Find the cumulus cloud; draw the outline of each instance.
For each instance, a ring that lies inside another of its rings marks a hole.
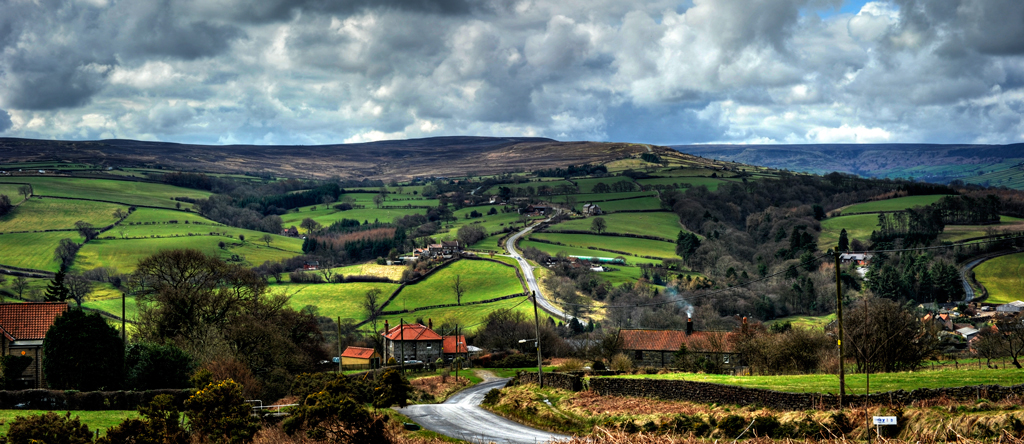
[[[619,140],[666,144],[696,142],[1019,142],[1024,135],[1024,4],[1017,0],[879,0],[837,12],[847,0],[714,0],[625,2],[614,0],[361,0],[334,2],[315,0],[162,0],[141,3],[118,0],[15,0],[6,3],[0,16],[0,108],[0,132],[21,137],[70,138],[123,137],[211,143],[329,143],[443,135],[544,136],[562,139]]]

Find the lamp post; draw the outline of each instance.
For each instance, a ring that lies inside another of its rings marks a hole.
[[[540,347],[539,338],[535,338],[531,339],[522,339],[518,341],[520,343],[535,342],[538,353],[538,383],[540,387],[543,387],[542,370],[542,360],[540,351]]]

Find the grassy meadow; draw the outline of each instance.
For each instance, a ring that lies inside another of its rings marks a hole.
[[[459,260],[441,270],[431,274],[428,278],[414,284],[408,285],[401,291],[388,309],[397,310],[444,304],[456,304],[456,297],[452,287],[452,280],[459,275],[466,290],[461,299],[463,303],[491,299],[524,292],[523,288],[513,268],[487,261],[471,260]]]
[[[0,195],[7,195],[10,200],[12,204],[16,205],[22,202],[24,198],[20,193],[19,195],[18,189],[21,185],[13,183],[0,183]]]
[[[619,256],[619,254],[579,247],[556,245],[540,242],[535,242],[527,239],[519,242],[520,248],[531,247],[535,248],[548,254],[554,256],[560,252],[564,251],[567,255],[574,256],[601,257],[606,257],[613,258]],[[641,263],[654,264],[661,264],[661,260],[642,258],[629,255],[622,255],[628,264],[637,264]]]
[[[45,229],[73,229],[76,221],[86,221],[99,229],[116,221],[112,213],[119,208],[127,211],[128,207],[120,205],[100,202],[44,198],[32,198],[18,206],[8,214],[0,217],[0,232],[21,232]]]
[[[650,191],[634,191],[632,192],[621,192],[599,193],[587,193],[573,194],[572,196],[576,198],[578,203],[597,203],[611,200],[615,200],[644,197],[657,196],[657,193]]]
[[[988,291],[989,295],[985,302],[992,303],[1006,303],[1024,299],[1024,253],[1019,253],[1001,256],[983,262],[974,268],[975,277]]]
[[[816,329],[821,329],[829,323],[835,320],[836,316],[834,313],[829,315],[821,316],[815,316],[797,315],[784,317],[769,321],[765,323],[767,325],[782,324],[786,322],[790,322],[793,328]]]
[[[134,271],[138,262],[162,250],[191,248],[228,260],[234,255],[240,256],[248,266],[256,266],[267,260],[279,260],[295,256],[301,252],[283,250],[275,241],[269,248],[261,242],[249,241],[242,243],[235,238],[218,236],[184,236],[180,237],[136,239],[95,239],[82,247],[72,268],[72,272],[79,272],[99,267],[115,267],[124,273]],[[227,244],[227,249],[220,249],[218,243],[222,241]]]
[[[627,252],[635,255],[662,258],[675,258],[675,244],[661,241],[623,237],[582,234],[534,233],[530,235],[530,239],[536,239],[562,243],[566,245],[580,248],[593,247],[599,250]],[[592,252],[591,256],[604,256],[604,253]],[[613,257],[620,254],[609,252]]]
[[[583,194],[588,193],[593,193],[593,186],[599,183],[603,183],[609,186],[609,187],[618,182],[634,182],[631,178],[623,176],[617,176],[613,177],[597,178],[575,179],[573,180],[577,185],[579,193]],[[634,186],[634,189],[639,189]]]
[[[878,228],[878,214],[863,214],[861,215],[843,216],[825,219],[821,223],[822,231],[819,237],[818,245],[821,250],[832,248],[838,243],[839,236],[842,229],[846,229],[850,242],[854,239],[859,239],[865,242],[870,241],[871,233]]]
[[[662,209],[660,199],[656,197],[641,197],[639,198],[611,201],[599,202],[598,205],[604,213],[612,213],[622,211],[657,210]],[[583,205],[588,202],[578,201],[577,205],[574,207],[577,211],[581,211]]]
[[[607,226],[606,231],[610,233],[616,233],[655,236],[674,241],[680,231],[686,231],[680,226],[678,216],[669,212],[646,212],[644,213],[618,213],[599,216],[603,218]],[[570,220],[551,226],[549,231],[561,231],[565,230],[582,231],[590,231],[593,217]]]
[[[284,227],[294,226],[298,227],[303,219],[311,218],[325,227],[343,219],[353,219],[362,222],[370,222],[377,221],[391,223],[395,218],[413,214],[425,214],[426,210],[421,208],[403,209],[382,209],[370,208],[341,211],[322,205],[318,205],[299,208],[281,216]],[[300,233],[305,231],[300,228]]]
[[[211,193],[204,191],[162,184],[113,180],[60,177],[19,177],[0,179],[0,182],[22,182],[32,184],[35,195],[102,200],[132,205],[142,205],[173,208],[179,203],[171,199],[175,197],[187,197],[197,199],[203,199],[209,197]],[[182,203],[183,208],[191,204]]]
[[[920,206],[928,206],[947,196],[943,195],[922,195],[920,196],[909,196],[862,203],[851,205],[842,209],[842,214],[865,213],[892,211],[898,211]]]
[[[385,319],[393,326],[401,319],[408,323],[412,322],[416,319],[431,319],[436,326],[444,320],[449,319],[459,323],[468,332],[480,328],[484,318],[494,311],[501,309],[511,309],[522,313],[532,319],[533,313],[533,306],[528,297],[524,296],[485,304],[465,305],[461,306],[422,310],[404,314],[383,316],[379,317],[381,324]],[[402,310],[400,303],[389,306],[389,310]],[[541,316],[546,317],[542,311]]]
[[[100,436],[105,435],[107,429],[117,425],[127,419],[140,417],[139,413],[134,410],[116,410],[86,411],[70,411],[72,418],[78,417],[83,424],[88,426],[89,430],[94,432],[99,431]],[[41,415],[50,411],[44,410],[0,410],[0,434],[5,435],[9,429],[10,423],[18,417],[27,417]],[[67,411],[53,411],[63,416]]]
[[[0,264],[18,267],[56,272],[59,267],[58,261],[53,258],[53,252],[62,238],[69,238],[80,244],[83,240],[76,231],[62,232],[12,233],[0,235]]]
[[[399,285],[390,283],[352,283],[326,284],[293,284],[271,285],[270,290],[275,293],[289,295],[289,305],[296,310],[300,310],[307,306],[316,306],[320,315],[335,318],[350,319],[360,321],[366,318],[366,313],[360,306],[366,292],[373,288],[378,288],[382,290],[381,301],[385,300]]]

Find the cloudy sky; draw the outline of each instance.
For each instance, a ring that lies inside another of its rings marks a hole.
[[[825,0],[0,0],[0,136],[66,139],[126,138],[201,143],[317,144],[453,135],[539,136],[565,140],[629,141],[659,144],[857,142],[1011,143],[1024,141],[1024,3],[1020,0],[897,0],[889,2]]]

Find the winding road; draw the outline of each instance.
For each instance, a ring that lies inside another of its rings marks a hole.
[[[535,294],[538,305],[547,312],[558,317],[566,322],[573,318],[544,298],[534,275],[533,270],[529,263],[516,251],[515,246],[516,241],[522,236],[532,230],[535,226],[531,225],[526,227],[521,231],[509,237],[506,243],[506,249],[513,258],[517,260],[523,272],[524,277],[530,290]]]
[[[533,444],[555,442],[569,439],[569,436],[552,433],[532,428],[507,419],[487,411],[479,406],[487,392],[492,389],[504,387],[509,378],[490,378],[475,386],[465,389],[442,404],[428,404],[412,405],[397,410],[425,429],[454,438],[473,443],[524,444]]]

